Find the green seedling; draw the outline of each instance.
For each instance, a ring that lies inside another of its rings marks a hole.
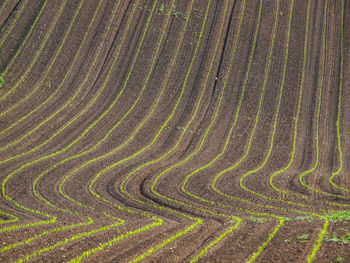
[[[165,6],[163,2],[158,9],[158,13],[160,14],[164,14],[165,10]]]
[[[297,238],[301,240],[305,240],[309,238],[309,234],[303,234],[297,237]]]
[[[299,243],[305,243],[309,242],[309,234],[303,234],[297,237],[299,239]]]
[[[198,129],[196,132],[197,135],[202,134],[204,132],[206,132],[207,128],[203,128],[205,129]]]
[[[345,258],[338,256],[336,260],[333,262],[337,263],[342,262],[346,259]]]
[[[45,87],[47,88],[51,88],[51,84],[49,80],[45,82]]]
[[[176,18],[180,15],[182,14],[176,10],[176,6],[174,5],[172,5],[172,9],[170,10],[173,12],[171,12],[173,16],[177,17]]]
[[[343,241],[339,238],[333,233],[332,237],[326,239],[328,240],[325,241],[330,242],[341,242]]]
[[[0,76],[0,90],[2,88],[4,84],[4,80],[2,76]]]
[[[246,219],[253,222],[262,223],[266,222],[271,220],[269,218],[259,217],[250,217]]]
[[[329,238],[325,241],[330,242],[334,242],[346,244],[350,244],[350,233],[348,233],[340,238],[337,237],[335,233],[333,233],[332,237]]]
[[[342,237],[343,242],[348,243],[350,243],[350,233],[347,233],[346,235]]]
[[[342,211],[331,211],[327,214],[324,217],[328,219],[332,222],[337,222],[350,221],[350,211],[344,211],[340,210]]]

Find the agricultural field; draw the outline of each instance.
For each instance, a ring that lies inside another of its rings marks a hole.
[[[350,262],[350,2],[345,0],[31,0],[0,0],[0,262],[306,262]]]

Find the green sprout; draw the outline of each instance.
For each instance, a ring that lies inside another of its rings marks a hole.
[[[2,76],[0,76],[0,90],[2,88],[4,84],[4,80]]]
[[[350,211],[345,211],[341,210],[339,211],[331,211],[324,216],[326,218],[332,222],[337,222],[350,221]]]
[[[338,256],[336,260],[333,262],[337,263],[342,262],[346,259],[345,258]]]
[[[164,3],[162,3],[159,8],[158,10],[159,14],[163,14],[165,10],[165,6]]]
[[[250,217],[246,219],[253,222],[262,223],[266,222],[271,220],[269,218],[259,217]]]

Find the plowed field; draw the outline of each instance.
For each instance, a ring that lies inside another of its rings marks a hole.
[[[346,0],[54,0],[1,0],[0,8],[0,180],[2,187],[0,198],[0,262],[289,262],[350,262],[350,10],[350,3]]]

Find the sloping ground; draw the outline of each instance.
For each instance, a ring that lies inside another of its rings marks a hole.
[[[0,3],[0,65],[2,86],[0,91],[0,176],[2,187],[0,210],[0,262],[7,262],[138,262],[345,262],[350,260],[350,188],[349,169],[350,123],[349,36],[350,10],[348,1],[283,0],[204,0],[135,0],[129,1],[59,0],[5,0]]]

